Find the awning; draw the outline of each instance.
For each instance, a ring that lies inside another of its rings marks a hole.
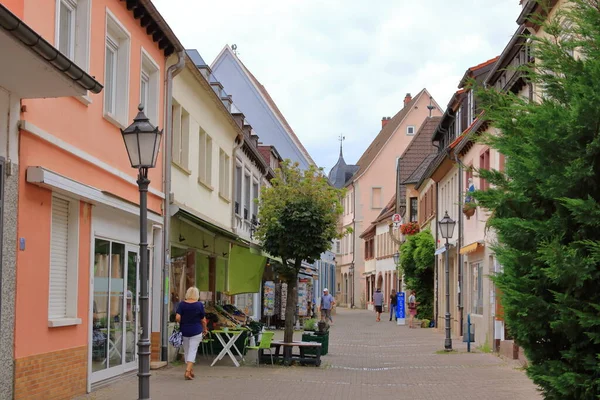
[[[372,271],[368,271],[363,273],[362,275],[365,276],[371,276],[376,274],[376,271],[374,270]]]
[[[237,245],[233,245],[229,255],[228,274],[228,281],[227,294],[232,295],[247,293],[256,293],[260,292],[263,274],[267,258],[260,254],[256,254],[248,248],[242,247]]]
[[[484,246],[485,245],[481,242],[475,242],[468,245],[464,246],[460,249],[460,254],[468,254],[476,251],[480,248],[483,248]]]
[[[183,206],[177,205],[178,209],[174,215],[178,217],[191,222],[209,231],[221,236],[231,239],[237,239],[237,236],[233,233],[216,225],[209,222],[182,208]]]
[[[103,87],[100,83],[58,50],[4,6],[0,3],[0,47],[5,55],[11,55],[3,58],[0,62],[0,86],[18,94],[21,98],[46,98],[85,95],[88,90],[95,94],[100,93]]]

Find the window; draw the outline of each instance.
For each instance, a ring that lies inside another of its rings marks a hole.
[[[104,117],[122,129],[129,124],[128,119],[129,97],[129,65],[130,35],[112,14],[107,9],[105,56],[104,104]]]
[[[48,318],[49,327],[80,324],[82,319],[77,318],[78,256],[78,231],[79,205],[78,201],[57,196],[53,196],[51,210],[51,228],[49,289]]]
[[[418,198],[416,197],[411,197],[410,200],[410,211],[409,218],[410,222],[417,222],[418,218]]]
[[[188,163],[189,151],[190,114],[173,99],[172,112],[172,133],[173,137],[172,148],[172,162],[189,174],[189,167]]]
[[[198,172],[198,179],[199,183],[206,185],[211,189],[212,181],[212,138],[200,127],[199,134],[199,149]]]
[[[250,219],[250,210],[251,212],[250,205],[251,183],[251,177],[249,174],[245,174],[244,177],[244,204],[243,217],[246,221]]]
[[[382,188],[380,187],[373,187],[372,190],[371,202],[371,206],[373,209],[382,208],[382,201],[383,203],[382,196]]]
[[[237,215],[241,215],[240,207],[242,202],[242,168],[240,165],[236,165],[235,176],[235,201],[234,210]]]
[[[406,134],[409,135],[413,135],[415,134],[415,130],[416,130],[415,126],[410,125],[406,127],[408,128],[407,129]]]
[[[258,203],[257,203],[259,196],[259,185],[258,181],[254,181],[252,185],[252,205],[251,205],[253,210],[252,215],[252,219],[256,219],[258,214]]]
[[[471,278],[472,296],[472,313],[482,315],[483,313],[483,289],[482,285],[483,277],[483,267],[482,262],[471,263],[472,274]]]
[[[455,131],[454,133],[456,138],[462,134],[461,127],[461,121],[462,111],[462,107],[457,110],[454,123],[455,123]]]
[[[229,199],[230,190],[229,186],[230,164],[230,157],[221,149],[219,149],[219,194],[226,199]]]
[[[61,53],[73,61],[86,72],[89,70],[89,50],[90,28],[90,0],[56,0],[56,10],[55,45]]]
[[[480,166],[479,166],[481,170],[489,170],[490,168],[490,151],[491,150],[487,149],[480,156]],[[489,187],[489,182],[487,182],[484,178],[480,177],[480,190],[487,190]]]
[[[475,118],[474,113],[474,105],[475,107],[474,100],[474,95],[472,90],[469,90],[467,98],[467,113],[468,123],[470,124],[474,119]]]
[[[150,56],[142,48],[141,60],[140,93],[140,102],[144,107],[144,112],[154,126],[158,125],[158,110],[159,88],[159,83],[160,79],[158,66]]]

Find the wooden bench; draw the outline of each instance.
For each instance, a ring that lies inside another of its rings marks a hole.
[[[310,342],[296,341],[289,343],[281,341],[273,341],[270,347],[275,348],[275,352],[273,355],[273,359],[282,361],[285,365],[289,365],[292,361],[296,361],[302,364],[313,364],[317,367],[321,365],[321,350],[322,346],[321,343],[315,342]],[[270,356],[261,350],[259,356],[260,361],[270,362]],[[314,354],[306,354],[305,349],[314,349]],[[292,351],[295,346],[299,349],[299,354]],[[283,354],[281,351],[283,348]]]

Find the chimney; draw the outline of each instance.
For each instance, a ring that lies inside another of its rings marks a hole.
[[[409,93],[407,93],[404,100],[404,107],[406,107],[408,103],[412,100],[411,94]]]
[[[382,121],[382,129],[384,128],[391,119],[391,117],[383,117],[381,123]]]

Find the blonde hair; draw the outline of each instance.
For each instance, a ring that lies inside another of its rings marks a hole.
[[[186,300],[196,300],[196,302],[199,298],[199,289],[196,287],[191,287],[187,289],[185,297]]]

